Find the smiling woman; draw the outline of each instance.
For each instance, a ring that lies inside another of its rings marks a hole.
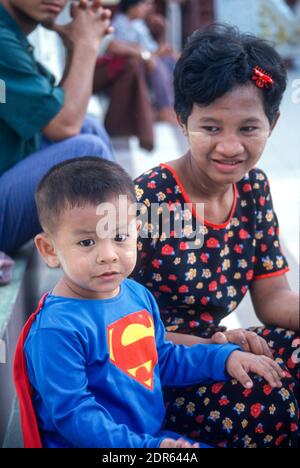
[[[171,232],[169,238],[164,230],[164,220],[162,214],[157,224],[146,223],[142,231],[150,234],[141,236],[138,243],[140,262],[134,273],[134,278],[149,288],[157,299],[169,339],[176,343],[186,344],[232,342],[255,354],[271,356],[285,363],[288,370],[283,390],[270,392],[257,378],[253,389],[244,391],[234,381],[177,390],[169,389],[164,393],[168,410],[166,427],[203,440],[210,444],[229,447],[258,447],[297,446],[298,420],[296,416],[299,368],[292,355],[299,343],[295,331],[299,330],[299,296],[290,289],[285,274],[289,268],[280,247],[278,222],[274,210],[267,176],[256,166],[279,117],[279,107],[286,85],[286,71],[279,55],[270,44],[254,36],[240,33],[237,29],[220,25],[214,25],[191,36],[175,68],[175,108],[182,130],[188,141],[189,150],[180,158],[153,168],[136,179],[136,190],[138,201],[148,207],[160,200],[173,212],[198,203],[204,204],[203,247],[188,248],[192,243],[188,233],[179,238]],[[249,289],[257,316],[266,326],[256,330],[227,330],[219,325],[221,320],[234,311]],[[260,427],[257,423],[256,401],[260,402]],[[195,213],[191,208],[190,214],[196,223]],[[256,79],[259,66],[261,80]]]

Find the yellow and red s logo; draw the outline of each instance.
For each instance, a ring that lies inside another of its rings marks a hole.
[[[131,314],[111,324],[107,329],[110,359],[111,363],[119,368],[129,376],[137,381],[148,389],[152,390],[154,382],[154,369],[157,362],[157,354],[155,338],[153,318],[147,310],[142,310]]]

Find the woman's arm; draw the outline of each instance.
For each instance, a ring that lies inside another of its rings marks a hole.
[[[251,286],[251,296],[255,311],[259,319],[266,325],[271,325],[291,330],[299,330],[299,294],[291,290],[286,275],[281,275],[260,279],[254,280]]]
[[[190,335],[178,333],[171,332],[167,332],[166,335],[166,339],[167,341],[171,341],[175,344],[182,344],[187,346],[191,346],[193,345],[202,343],[203,344],[211,344],[213,340]]]

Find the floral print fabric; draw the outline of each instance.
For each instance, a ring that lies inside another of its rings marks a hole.
[[[138,241],[138,247],[140,262],[134,273],[134,278],[149,288],[156,298],[167,331],[190,333],[201,336],[209,336],[223,318],[234,311],[249,289],[253,280],[273,275],[282,274],[288,270],[287,262],[281,251],[278,237],[279,229],[276,214],[274,213],[268,180],[261,170],[253,169],[239,182],[234,187],[234,201],[228,221],[218,225],[206,221],[199,227],[204,235],[204,244],[199,248],[187,248],[191,238],[188,232],[183,232],[182,238],[175,238],[171,226],[169,239],[164,231],[164,221],[153,223],[150,219],[144,224],[142,234]],[[136,179],[136,193],[138,202],[142,203],[145,210],[155,203],[163,203],[174,213],[178,205],[182,210],[182,217],[191,217],[191,223],[196,220],[195,211],[185,207],[189,201],[177,175],[169,166],[163,164],[152,169]],[[146,229],[149,234],[149,238],[143,238]]]
[[[272,389],[263,378],[256,375],[251,375],[254,385],[252,389],[245,389],[234,379],[224,382],[219,382],[182,389],[166,389],[164,394],[167,410],[165,427],[172,431],[176,430],[192,438],[217,447],[236,448],[294,448],[299,447],[299,402],[296,397],[299,393],[299,350],[300,340],[296,333],[277,328],[270,329],[262,327],[257,329],[250,329],[265,338],[273,352],[275,360],[280,364],[286,363],[286,377],[281,388]]]
[[[201,227],[205,243],[199,248],[188,248],[191,239],[189,229],[183,230],[181,238],[176,238],[172,226],[168,237],[160,208],[156,208],[161,216],[154,222],[150,217],[144,222],[138,243],[139,261],[133,277],[151,290],[156,298],[167,331],[209,337],[216,331],[224,329],[219,324],[222,319],[235,310],[251,286],[252,281],[270,276],[284,274],[289,268],[280,247],[278,221],[273,209],[268,179],[260,169],[253,169],[240,181],[234,185],[234,201],[228,220],[222,224],[215,224],[205,220]],[[296,447],[299,439],[299,420],[297,395],[299,395],[299,352],[300,340],[296,333],[277,328],[251,329],[265,338],[273,351],[274,357],[287,371],[282,388],[272,389],[263,378],[251,375],[254,382],[254,389],[246,390],[235,380],[186,388],[165,390],[165,401],[167,409],[166,428],[218,447]],[[141,203],[141,212],[149,214],[152,203],[163,203],[176,218],[176,208],[180,207],[184,217],[195,221],[197,217],[194,207],[184,205],[190,202],[175,171],[166,164],[161,164],[135,179],[137,200]],[[196,223],[192,223],[192,230],[197,231]]]

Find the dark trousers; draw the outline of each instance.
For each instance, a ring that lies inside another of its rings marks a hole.
[[[153,129],[153,116],[142,64],[139,60],[131,58],[126,59],[119,57],[108,57],[102,60],[99,60],[96,66],[94,78],[93,93],[99,93],[108,90],[110,99],[109,105],[105,119],[105,126],[108,132],[112,136],[136,136],[139,140],[141,146],[147,149],[151,150],[154,144]]]

